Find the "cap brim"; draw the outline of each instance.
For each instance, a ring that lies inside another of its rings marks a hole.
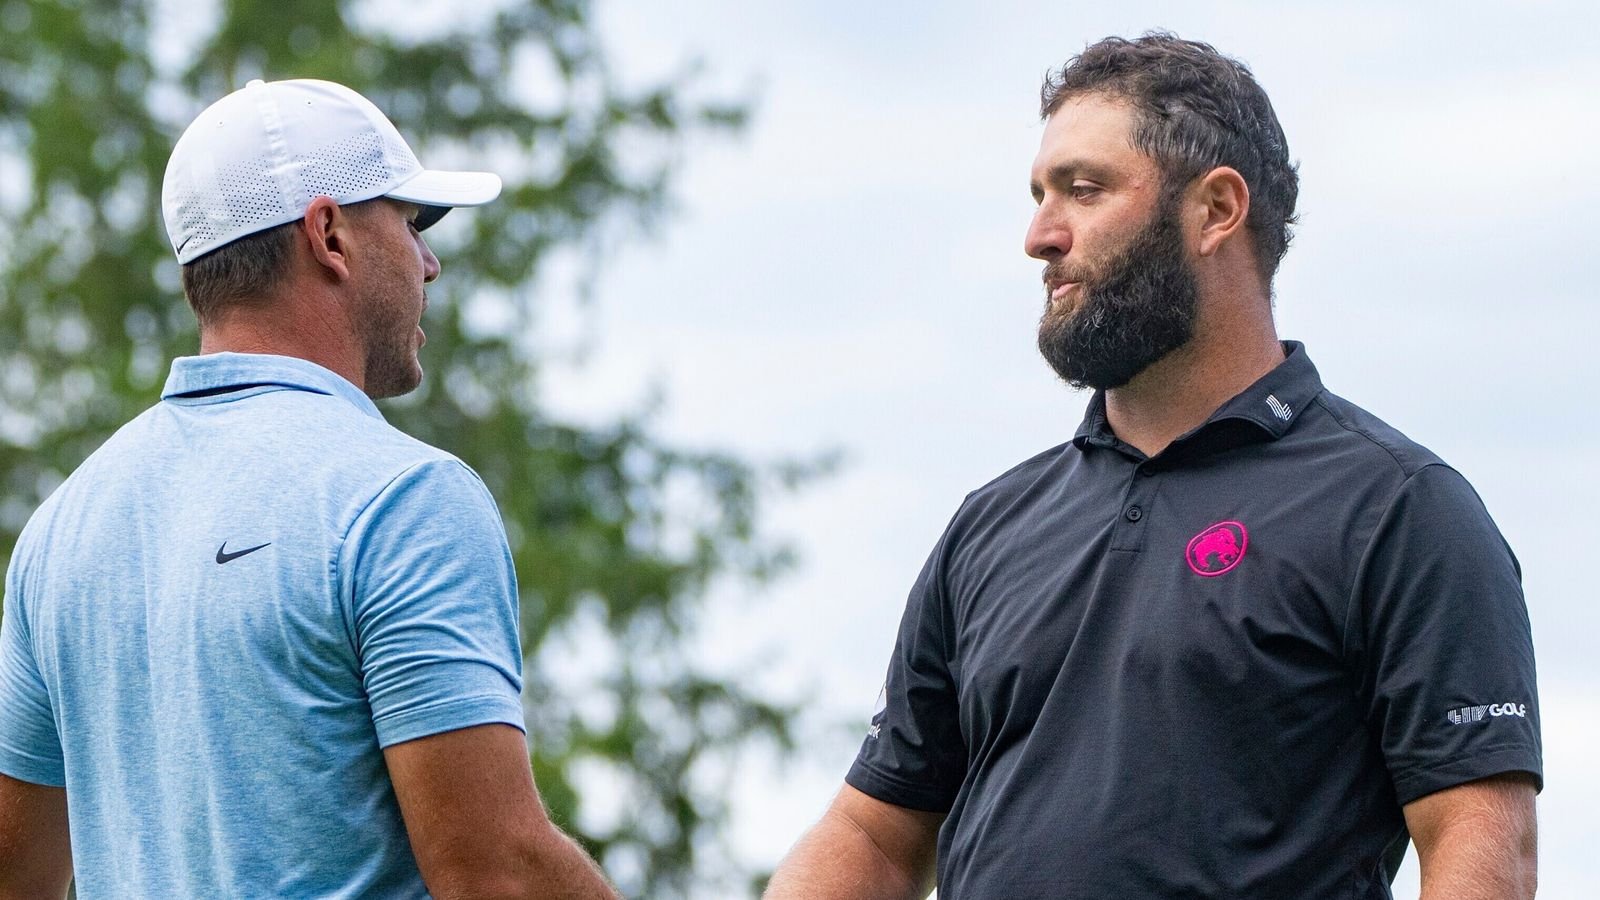
[[[498,197],[502,189],[501,179],[493,173],[424,170],[386,193],[388,197],[425,206],[446,208],[479,206],[489,203]]]
[[[429,206],[421,205],[413,224],[418,231],[425,231],[434,225],[448,213],[452,207]]]

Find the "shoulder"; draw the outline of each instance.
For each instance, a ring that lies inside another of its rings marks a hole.
[[[1324,389],[1315,400],[1316,415],[1307,415],[1296,427],[1295,441],[1279,441],[1300,449],[1288,448],[1295,470],[1316,472],[1304,481],[1331,519],[1341,520],[1352,539],[1369,548],[1396,527],[1440,528],[1456,537],[1475,528],[1502,544],[1484,505],[1467,478],[1436,453],[1362,407]]]
[[[1045,450],[1013,466],[981,486],[967,494],[955,517],[955,522],[971,522],[1000,514],[1039,489],[1043,484],[1055,482],[1065,456],[1078,452],[1073,444],[1068,442]]]
[[[160,403],[125,424],[58,487],[29,520],[27,545],[50,545],[54,539],[80,531],[76,524],[89,516],[105,517],[109,511],[182,526],[195,518],[230,521],[249,515],[274,528],[321,532],[337,541],[360,517],[381,508],[380,499],[397,495],[431,497],[443,515],[481,515],[495,506],[477,473],[457,456],[410,436],[341,398],[305,390],[272,389],[244,394],[236,400],[198,405]],[[213,490],[196,494],[195,485],[209,485]]]
[[[1309,442],[1331,444],[1333,451],[1316,450],[1317,459],[1331,462],[1328,490],[1362,502],[1356,504],[1360,525],[1350,527],[1351,535],[1367,534],[1367,553],[1405,555],[1438,543],[1439,535],[1450,535],[1449,544],[1459,549],[1471,546],[1504,558],[1515,571],[1516,562],[1479,495],[1465,476],[1432,451],[1366,410],[1325,390],[1317,399],[1317,407],[1327,414],[1319,421],[1308,422]]]
[[[417,540],[417,530],[454,535],[463,540],[479,539],[503,545],[503,523],[495,500],[476,470],[455,455],[374,420],[361,459],[342,458],[330,463],[325,482],[341,497],[338,517],[345,539],[361,543],[387,532],[407,543]]]
[[[17,560],[36,543],[48,545],[51,523],[59,518],[72,518],[94,514],[95,508],[101,506],[102,486],[111,481],[124,480],[142,464],[148,465],[143,449],[152,419],[156,417],[158,407],[152,407],[122,425],[107,438],[42,499],[19,533],[15,551]]]
[[[1308,439],[1333,441],[1342,445],[1340,449],[1353,465],[1378,467],[1403,481],[1425,468],[1445,464],[1439,456],[1367,410],[1327,390],[1322,390],[1314,400],[1315,407],[1324,414],[1305,423]]]
[[[490,513],[498,519],[497,507],[481,478],[470,466],[451,454],[429,447],[432,453],[418,454],[405,465],[392,467],[379,474],[381,482],[363,514],[364,518],[380,517],[397,509],[418,505],[432,521],[441,525]]]
[[[386,479],[403,475],[433,479],[450,479],[465,474],[476,482],[477,476],[470,466],[454,454],[409,435],[380,420],[369,419],[358,426],[361,430],[357,444],[363,449],[364,459],[349,460],[347,464],[363,469],[372,477]]]
[[[262,449],[240,446],[241,455],[258,457],[260,464],[278,471],[301,471],[307,484],[323,496],[341,503],[370,500],[399,482],[423,482],[442,485],[462,484],[482,486],[474,471],[456,455],[403,432],[384,419],[362,410],[343,398],[306,391],[277,391],[258,397],[259,407],[241,411],[240,432],[250,436],[237,442],[237,446],[253,439]]]

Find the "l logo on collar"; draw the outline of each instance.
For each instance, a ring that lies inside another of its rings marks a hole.
[[[1193,572],[1204,577],[1220,576],[1237,566],[1244,556],[1248,542],[1247,530],[1242,523],[1230,520],[1217,523],[1207,528],[1192,538],[1185,550],[1186,561]]]

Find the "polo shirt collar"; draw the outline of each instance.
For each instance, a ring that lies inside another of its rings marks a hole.
[[[1088,403],[1084,417],[1073,438],[1073,442],[1081,449],[1087,444],[1103,446],[1114,446],[1119,442],[1109,425],[1106,414],[1105,392],[1097,389]]]
[[[1284,341],[1285,360],[1221,407],[1211,416],[1206,425],[1229,419],[1237,419],[1255,424],[1274,440],[1287,433],[1304,410],[1323,389],[1319,375],[1300,342]]]
[[[194,402],[218,402],[239,398],[238,392],[249,388],[270,387],[309,391],[344,399],[369,416],[382,420],[383,416],[371,399],[352,383],[328,369],[305,359],[277,355],[223,352],[174,359],[161,399]]]
[[[1223,421],[1236,420],[1254,425],[1271,440],[1276,440],[1288,432],[1304,410],[1323,389],[1319,374],[1300,342],[1282,341],[1286,359],[1244,390],[1218,408],[1202,425],[1173,442],[1180,442]],[[1122,444],[1112,431],[1106,417],[1104,391],[1095,391],[1073,441],[1081,450],[1086,444],[1116,446]]]

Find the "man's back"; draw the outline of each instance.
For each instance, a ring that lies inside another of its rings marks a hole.
[[[521,726],[513,573],[493,505],[477,477],[452,457],[389,428],[356,388],[316,365],[286,358],[223,354],[178,362],[165,399],[110,438],[41,508],[18,544],[7,594],[8,643],[0,663],[0,697],[49,702],[49,717],[17,713],[17,701],[0,710],[0,760],[15,775],[68,788],[80,896],[426,896],[379,746],[488,720]]]
[[[76,876],[79,897],[616,896],[593,860],[549,821],[531,775],[521,703],[521,657],[515,577],[503,526],[484,484],[458,460],[389,429],[371,400],[405,394],[420,385],[426,288],[442,271],[422,233],[452,208],[490,203],[502,188],[495,174],[425,169],[384,112],[345,85],[311,79],[250,83],[206,107],[176,142],[162,184],[162,213],[200,336],[200,356],[175,360],[160,405],[121,430],[47,501],[20,537],[8,570],[0,645],[0,896],[59,896]]]

